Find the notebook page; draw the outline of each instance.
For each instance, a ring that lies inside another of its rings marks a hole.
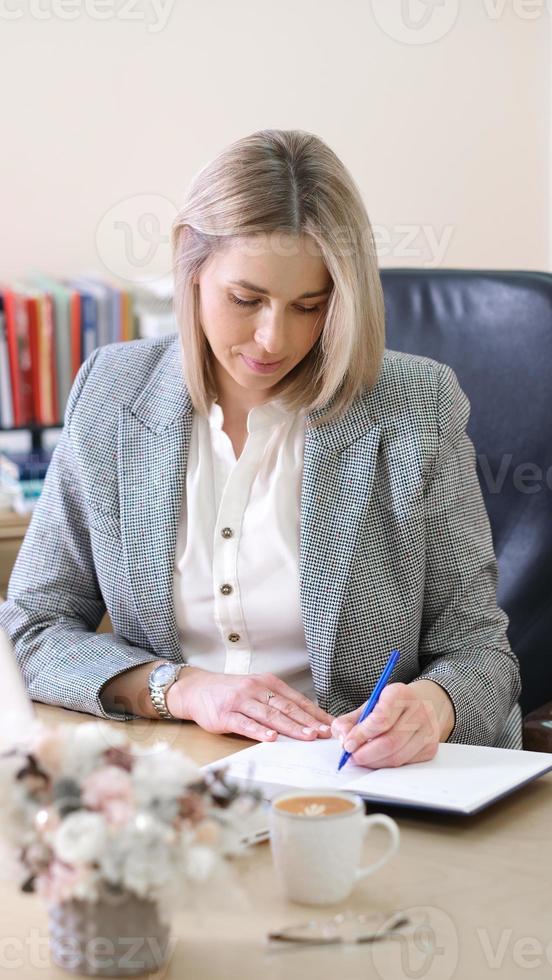
[[[408,764],[400,767],[374,770],[356,766],[349,761],[340,774],[336,771],[342,745],[335,738],[305,742],[281,736],[275,743],[261,743],[211,764],[208,768],[224,764],[228,766],[228,776],[240,781],[247,780],[265,786],[310,789],[341,789],[379,800],[470,813],[521,784],[552,768],[552,754],[445,743],[440,743],[436,756],[429,762]]]
[[[552,754],[447,743],[440,743],[436,757],[428,762],[408,764],[397,769],[370,770],[369,775],[363,774],[358,778],[350,780],[349,788],[361,795],[372,795],[386,800],[468,813],[473,812],[516,787],[552,768]]]

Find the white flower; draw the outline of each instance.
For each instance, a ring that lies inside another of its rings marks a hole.
[[[155,800],[174,800],[183,794],[189,785],[202,779],[199,769],[191,760],[180,752],[172,750],[163,743],[156,743],[155,750],[137,759],[132,770],[131,775],[137,806],[147,807],[152,805]]]
[[[106,845],[107,837],[107,823],[100,813],[81,811],[76,811],[71,813],[64,819],[55,833],[53,841],[53,848],[58,858],[69,864],[98,861]]]
[[[176,835],[172,830],[149,814],[139,813],[133,822],[125,828],[125,832],[114,835],[109,839],[99,859],[102,877],[111,883],[123,886],[143,897],[157,897],[170,882],[180,875],[177,850],[175,845]]]
[[[75,779],[79,782],[93,771],[102,761],[102,756],[105,751],[111,748],[122,748],[128,745],[128,741],[124,733],[113,728],[103,720],[86,722],[72,728],[64,742],[62,770],[64,776]]]
[[[185,857],[185,867],[187,876],[193,880],[204,881],[210,876],[218,862],[217,854],[212,849],[202,845],[197,845],[188,848]]]

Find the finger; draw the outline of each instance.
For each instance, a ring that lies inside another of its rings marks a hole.
[[[302,693],[293,689],[280,679],[270,674],[259,678],[263,686],[262,691],[258,696],[258,700],[262,701],[267,689],[284,698],[291,701],[309,715],[312,726],[321,724],[331,726],[334,718],[320,707],[314,703]]]
[[[439,742],[433,738],[425,728],[420,728],[410,736],[403,734],[387,733],[365,744],[356,752],[351,757],[355,764],[375,769],[387,767],[396,767],[417,761],[427,761],[435,755]]]
[[[312,740],[317,738],[318,731],[315,724],[302,724],[294,721],[273,705],[274,697],[268,704],[262,703],[254,699],[249,699],[242,703],[241,712],[265,727],[276,730],[279,734],[283,734],[300,740]]]
[[[415,716],[420,707],[420,699],[416,696],[402,684],[394,684],[384,691],[370,715],[351,730],[348,737],[355,741],[359,745],[392,729],[399,723],[406,728],[410,725],[410,733],[414,731],[418,723]]]
[[[321,723],[294,701],[290,698],[275,694],[268,703],[271,708],[275,709],[298,724],[302,728],[314,729],[317,734],[321,737],[331,737],[331,729],[329,725]],[[263,704],[262,697],[258,699]]]
[[[362,710],[363,706],[353,711],[338,717],[332,722],[331,731],[334,737],[343,739],[347,735],[357,722]]]
[[[260,724],[252,718],[245,715],[239,712],[230,712],[225,719],[226,731],[242,735],[248,738],[260,741],[274,741],[277,737],[277,732],[269,727],[265,725]]]

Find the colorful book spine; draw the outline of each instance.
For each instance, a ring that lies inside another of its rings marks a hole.
[[[33,423],[33,399],[29,326],[27,308],[24,296],[14,290],[8,288],[4,292],[4,297],[6,321],[6,332],[12,393],[14,425],[22,427]]]
[[[27,277],[0,283],[0,429],[54,427],[62,427],[69,391],[81,365],[95,349],[109,343],[118,343],[148,336],[158,336],[174,329],[170,283],[165,283],[156,290],[144,284],[131,290],[99,275],[83,275],[67,279],[60,279],[35,272]]]

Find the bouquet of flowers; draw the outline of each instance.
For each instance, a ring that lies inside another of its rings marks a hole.
[[[242,851],[241,826],[259,803],[259,792],[227,784],[223,771],[201,772],[189,758],[160,741],[145,749],[133,745],[123,734],[101,720],[75,726],[39,727],[22,746],[0,755],[0,826],[12,857],[12,867],[24,891],[37,891],[51,906],[75,899],[96,903],[109,888],[154,901],[169,913],[186,884],[207,879],[221,858]]]

